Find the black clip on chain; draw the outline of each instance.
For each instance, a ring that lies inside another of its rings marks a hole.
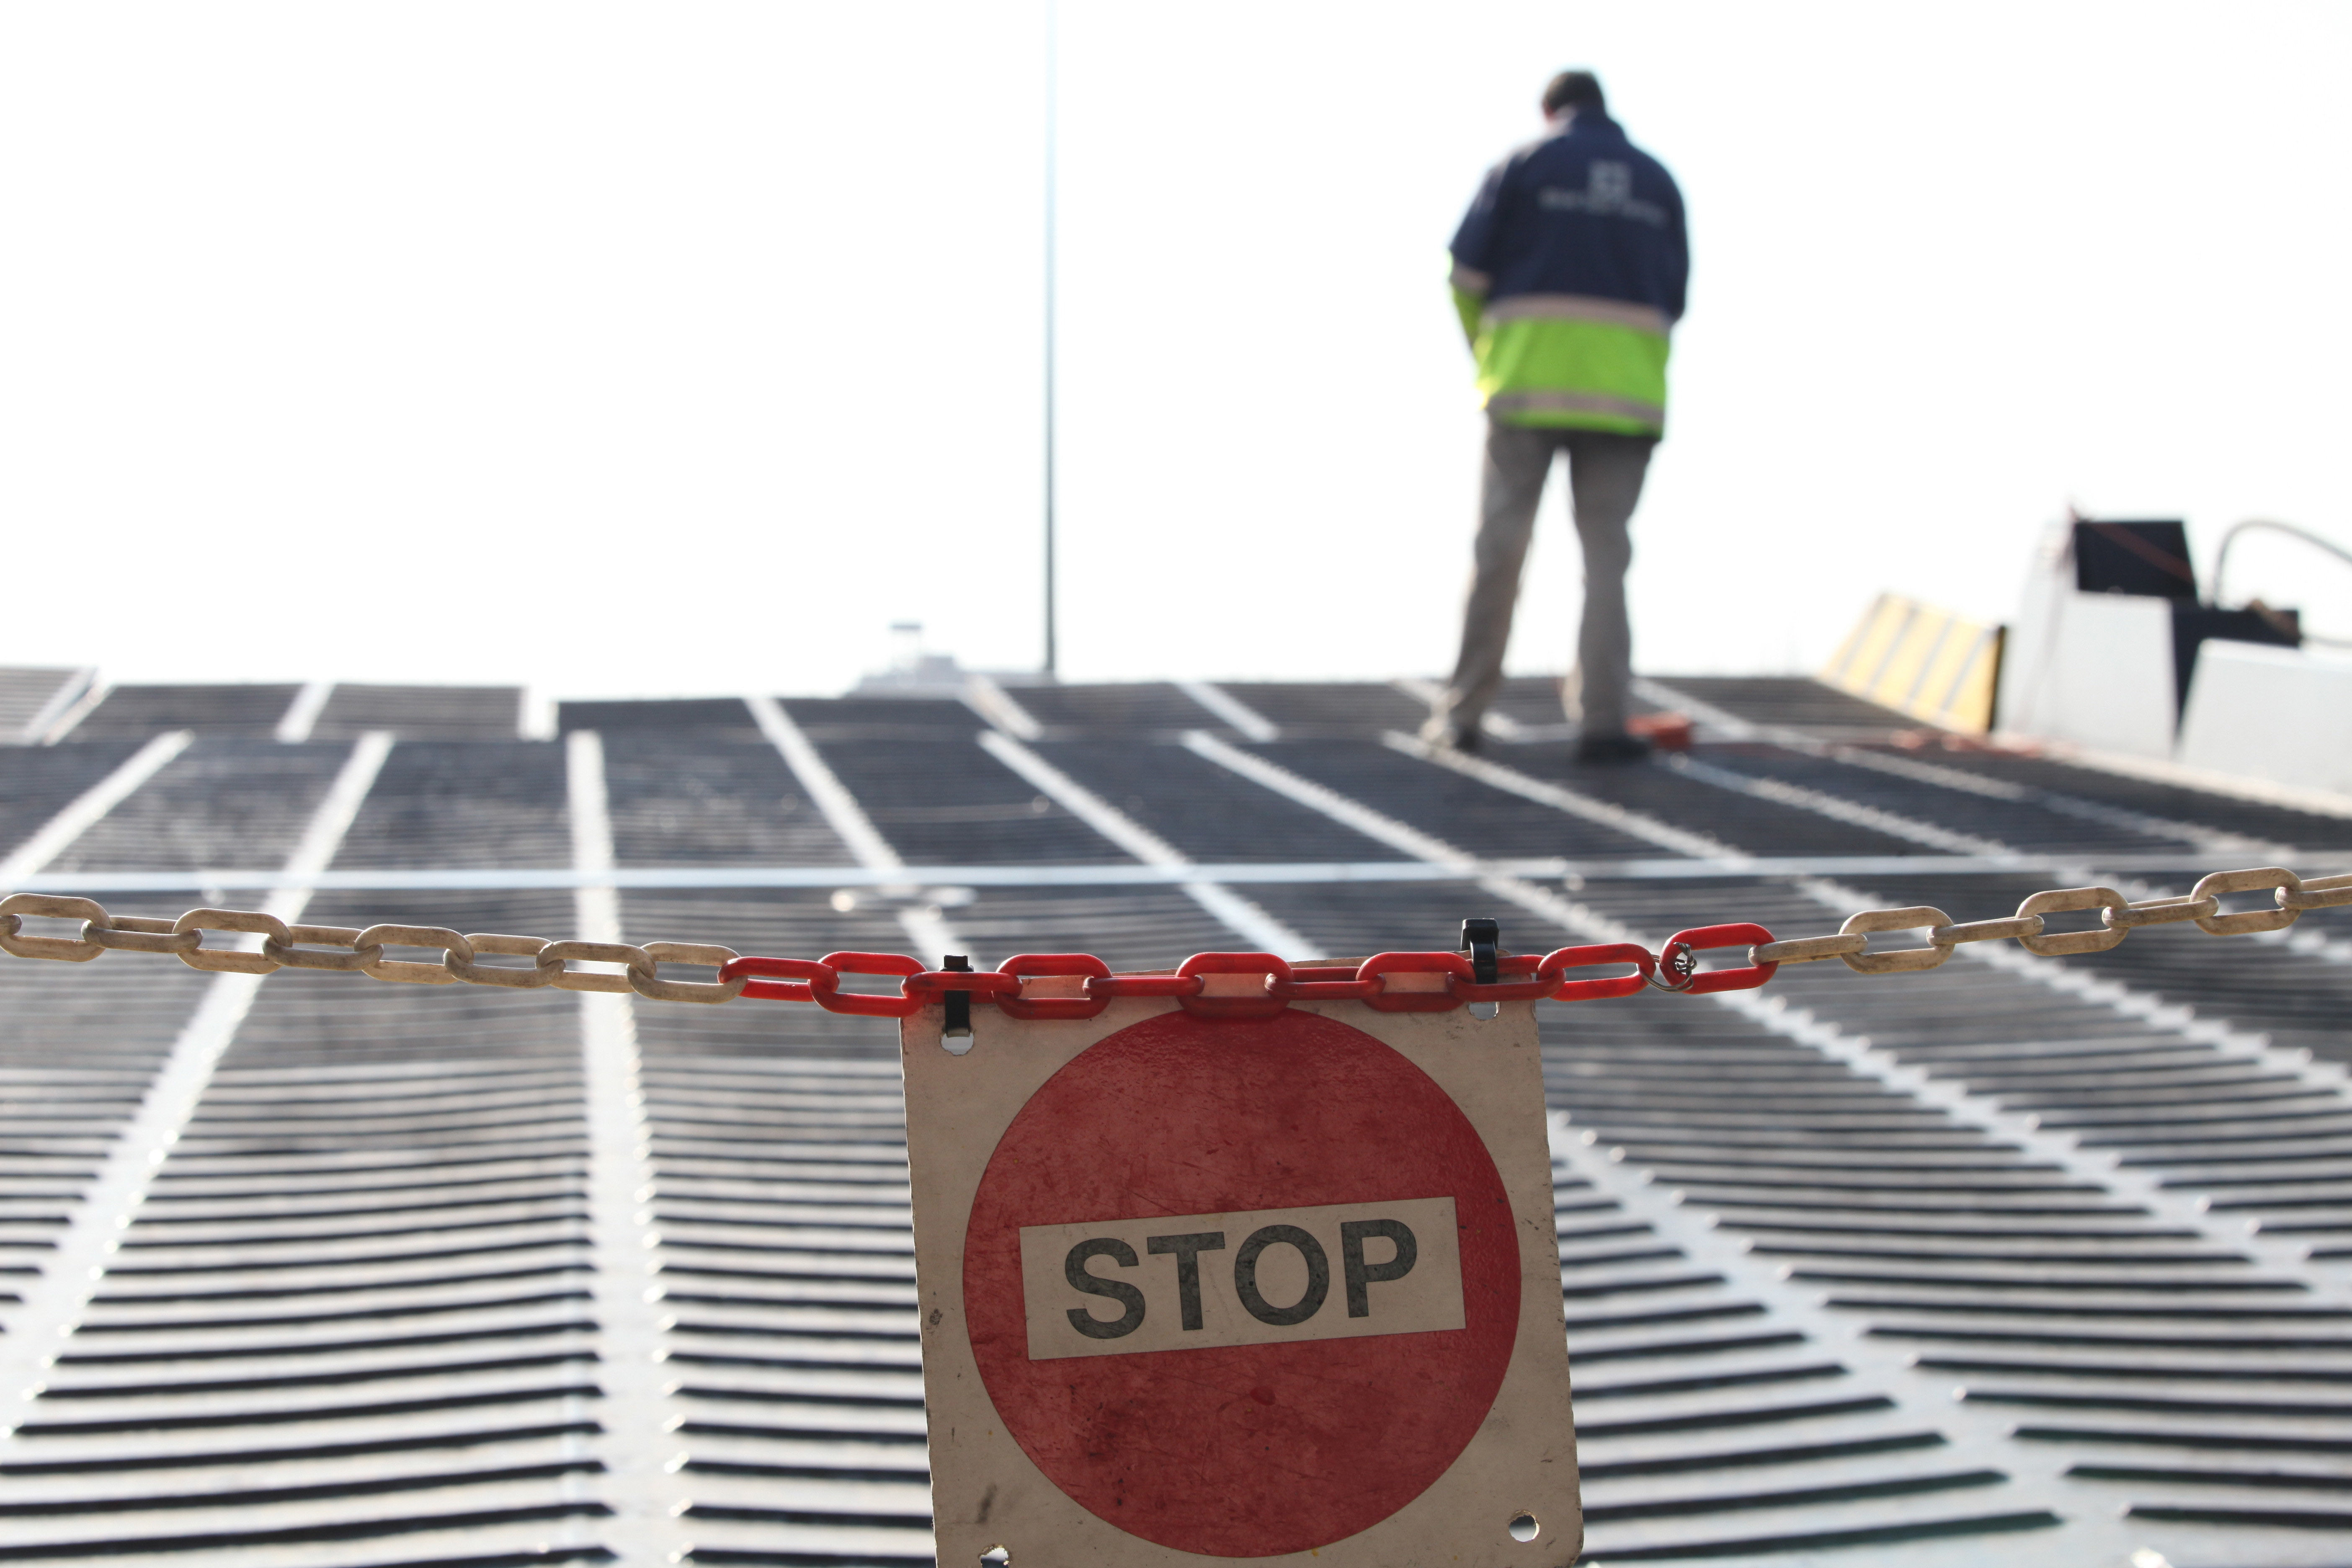
[[[1496,984],[1499,978],[1500,941],[1498,921],[1491,918],[1471,918],[1462,921],[1462,951],[1470,957],[1475,982],[1480,984]]]
[[[971,993],[964,991],[951,991],[944,994],[944,1036],[950,1037],[969,1037],[972,1034],[971,1013]],[[942,965],[944,970],[956,973],[971,973],[971,965],[968,955],[950,954],[943,957]]]

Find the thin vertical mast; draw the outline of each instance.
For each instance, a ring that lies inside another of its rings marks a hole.
[[[1056,311],[1055,279],[1057,240],[1056,201],[1057,164],[1057,0],[1046,0],[1045,9],[1044,336],[1044,466],[1045,623],[1044,672],[1050,678],[1057,673],[1056,533]]]

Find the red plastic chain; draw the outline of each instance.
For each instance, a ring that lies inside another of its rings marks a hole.
[[[1548,994],[1554,1000],[1575,1001],[1614,998],[1631,995],[1643,989],[1656,972],[1657,959],[1645,949],[1629,942],[1561,948],[1543,958],[1538,973],[1541,978],[1555,981],[1569,969],[1616,963],[1634,963],[1637,973],[1629,976],[1559,983]]]
[[[1390,952],[1372,955],[1358,970],[1359,979],[1370,981],[1381,976],[1428,974],[1444,983],[1433,988],[1393,987],[1380,980],[1378,991],[1362,998],[1367,1005],[1382,1012],[1446,1011],[1462,1005],[1452,993],[1455,984],[1475,984],[1475,971],[1469,959],[1456,952]]]
[[[1090,991],[1094,981],[1111,977],[1109,966],[1097,957],[1083,954],[1021,954],[1006,959],[998,972],[1015,980],[1013,994],[998,999],[998,1005],[1008,1016],[1021,1019],[1082,1019],[1097,1016],[1108,1005],[1108,998],[1096,999]],[[1082,984],[1075,995],[1045,994],[1024,999],[1019,983],[1022,977],[1080,979]]]
[[[1177,996],[1181,1007],[1190,1014],[1214,1018],[1254,1018],[1276,1016],[1289,1007],[1289,1001],[1272,994],[1271,986],[1292,980],[1292,970],[1286,961],[1269,953],[1221,952],[1194,954],[1179,966],[1176,974],[1180,980],[1213,974],[1264,975],[1265,979],[1256,992],[1213,993],[1203,979],[1196,994]]]
[[[841,1014],[904,1017],[952,992],[1025,1020],[1076,1020],[1097,1016],[1114,999],[1171,996],[1189,1013],[1221,1018],[1271,1017],[1296,1002],[1357,1001],[1386,1013],[1445,1011],[1466,1004],[1546,999],[1574,1002],[1628,996],[1649,985],[1695,994],[1759,987],[1777,973],[1777,963],[1699,972],[1694,954],[1717,949],[1756,946],[1775,940],[1760,924],[1731,923],[1678,931],[1655,955],[1636,943],[1567,946],[1545,955],[1506,955],[1498,961],[1496,980],[1481,984],[1470,959],[1458,952],[1383,952],[1355,964],[1292,964],[1274,954],[1256,952],[1195,953],[1171,973],[1114,974],[1104,960],[1087,954],[1019,954],[991,972],[930,970],[908,955],[840,952],[816,961],[754,956],[735,958],[719,972],[721,982],[745,980],[743,997],[815,1004]],[[840,987],[844,974],[897,976],[901,982],[898,994],[846,992]],[[1567,979],[1570,971],[1610,964],[1630,964],[1633,973],[1591,979]],[[1257,987],[1213,984],[1210,976],[1257,976]]]

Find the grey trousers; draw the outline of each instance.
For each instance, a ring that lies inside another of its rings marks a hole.
[[[1585,595],[1577,669],[1563,685],[1563,705],[1587,735],[1619,734],[1625,727],[1630,674],[1630,633],[1622,581],[1632,556],[1628,525],[1639,498],[1656,439],[1587,430],[1517,426],[1490,417],[1482,483],[1482,520],[1475,548],[1475,570],[1457,666],[1437,706],[1436,723],[1472,733],[1497,692],[1534,521],[1556,451],[1568,456],[1572,515],[1582,546]]]

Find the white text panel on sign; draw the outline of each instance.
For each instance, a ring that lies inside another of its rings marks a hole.
[[[1454,1200],[1439,1197],[1206,1215],[1154,1216],[1022,1228],[1021,1238],[1024,1303],[1031,1360],[1460,1330],[1465,1319]]]

